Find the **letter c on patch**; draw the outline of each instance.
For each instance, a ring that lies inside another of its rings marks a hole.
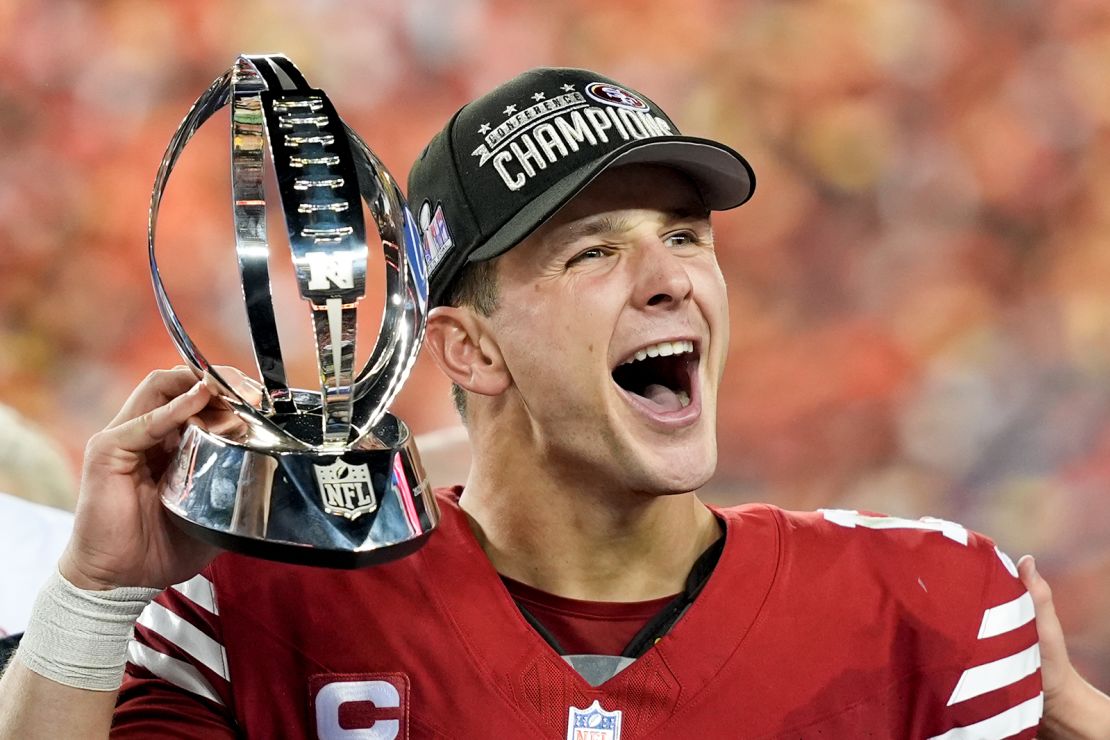
[[[370,728],[347,729],[340,726],[339,711],[343,703],[371,701],[377,708],[396,708],[401,706],[401,697],[396,687],[388,681],[369,681],[354,681],[329,683],[320,688],[315,701],[317,733],[320,740],[393,740],[399,736],[401,722],[397,719],[377,720]]]

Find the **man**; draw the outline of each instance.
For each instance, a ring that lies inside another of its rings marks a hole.
[[[716,466],[715,409],[728,335],[726,294],[715,256],[709,211],[740,205],[755,184],[745,160],[722,144],[682,136],[656,104],[626,86],[585,70],[547,69],[526,73],[461,109],[426,149],[410,177],[410,197],[424,228],[435,308],[427,326],[428,349],[455,385],[474,451],[466,488],[440,492],[442,526],[421,551],[398,562],[355,573],[282,566],[216,552],[168,527],[153,490],[181,423],[205,411],[211,396],[185,369],[154,374],[138,388],[113,423],[89,443],[75,533],[1,689],[0,736],[102,736],[109,730],[124,649],[130,664],[113,722],[120,737],[543,737],[595,740],[648,737],[1032,737],[1042,708],[1041,677],[1031,602],[1012,564],[987,539],[948,522],[900,520],[845,511],[791,514],[761,504],[713,511],[693,494]],[[1068,699],[1098,712],[1097,697],[1077,683],[1057,641],[1049,710]]]

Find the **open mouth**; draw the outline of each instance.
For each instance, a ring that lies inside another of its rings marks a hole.
[[[627,393],[645,400],[660,412],[674,412],[686,408],[691,402],[693,384],[698,361],[698,355],[694,342],[689,340],[679,340],[662,342],[640,349],[616,367],[612,372],[613,381]]]

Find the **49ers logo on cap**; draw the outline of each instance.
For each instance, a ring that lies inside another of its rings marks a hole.
[[[650,107],[643,99],[623,88],[612,83],[602,82],[594,82],[586,87],[586,92],[590,97],[599,102],[636,111],[650,111]]]

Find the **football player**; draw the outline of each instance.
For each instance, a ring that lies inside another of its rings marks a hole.
[[[624,84],[583,69],[537,69],[515,78],[461,109],[433,139],[412,169],[408,196],[421,221],[432,276],[427,348],[452,382],[474,457],[467,484],[435,492],[444,515],[439,530],[418,553],[384,566],[352,572],[279,565],[213,550],[169,526],[155,494],[157,478],[181,425],[213,403],[208,391],[184,368],[156,373],[139,386],[116,419],[88,445],[76,530],[0,689],[0,734],[13,737],[115,736],[389,738],[549,737],[576,740],[695,737],[1033,738],[1046,707],[1044,731],[1095,737],[1075,717],[1105,721],[1104,698],[1073,675],[1057,632],[1042,657],[1035,628],[1034,605],[1052,629],[1050,596],[1028,560],[1018,569],[989,539],[946,520],[907,520],[848,510],[791,513],[761,503],[727,508],[705,506],[695,494],[716,466],[715,412],[729,334],[729,310],[710,213],[740,205],[752,195],[755,178],[743,157],[722,143],[684,135],[655,102]]]

